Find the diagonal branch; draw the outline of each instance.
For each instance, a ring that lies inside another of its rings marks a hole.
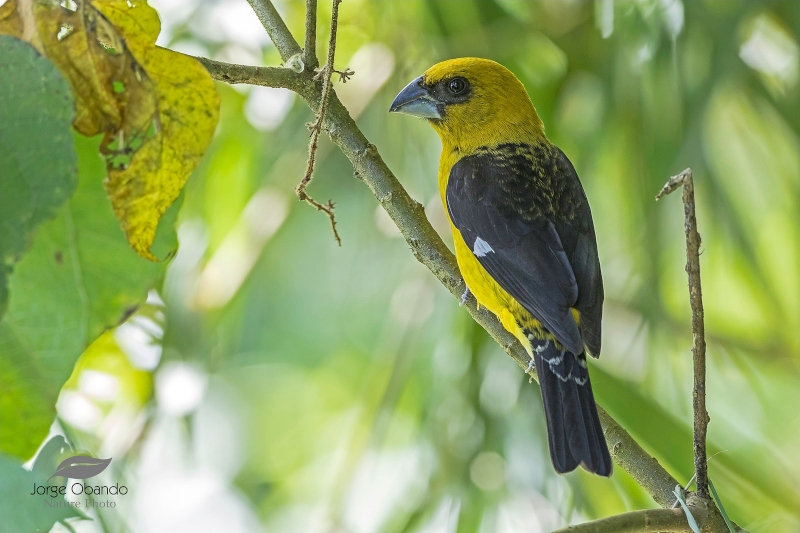
[[[700,274],[699,249],[701,241],[697,226],[692,171],[688,168],[676,176],[671,177],[656,197],[656,201],[682,186],[684,191],[682,197],[684,206],[687,262],[685,269],[687,273],[692,314],[694,385],[693,393],[694,433],[693,443],[697,493],[704,498],[709,498],[708,484],[706,441],[709,416],[706,407],[706,347],[704,327],[704,318]]]
[[[649,532],[672,533],[692,533],[692,530],[683,511],[679,509],[646,509],[620,514],[597,520],[563,528],[552,533],[640,533]],[[692,507],[692,513],[698,523],[702,527],[706,520],[705,511]]]

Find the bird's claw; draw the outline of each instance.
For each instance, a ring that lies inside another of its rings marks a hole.
[[[460,301],[459,306],[463,306],[465,304],[470,292],[468,287],[466,287],[464,292],[461,297]]]
[[[526,373],[529,373],[532,369],[534,367],[535,361],[532,357],[526,369]]]

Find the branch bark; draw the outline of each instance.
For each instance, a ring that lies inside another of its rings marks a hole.
[[[699,251],[701,240],[697,227],[692,171],[688,168],[679,174],[671,177],[656,197],[656,201],[682,186],[683,191],[682,198],[684,206],[687,262],[685,269],[687,273],[692,314],[694,385],[693,393],[694,433],[693,443],[697,493],[704,498],[709,498],[708,483],[706,442],[709,417],[706,407],[706,347],[704,327],[704,318],[700,274]]]
[[[306,0],[305,40],[303,54],[305,63],[308,69],[312,71],[318,66],[318,60],[316,50],[316,34],[317,12],[317,0]]]
[[[603,519],[566,527],[552,533],[634,533],[649,532],[672,533],[692,533],[685,514],[681,509],[648,509],[619,514]],[[701,529],[706,520],[705,512],[701,509],[692,508],[692,513]]]
[[[323,126],[333,141],[351,161],[357,176],[367,185],[403,235],[416,259],[426,266],[457,299],[461,298],[465,285],[453,255],[427,220],[423,206],[411,198],[380,156],[376,147],[368,141],[332,90]],[[603,409],[599,408],[601,421],[614,461],[627,472],[662,506],[671,507],[675,500],[672,491],[678,482],[651,456]],[[322,98],[322,85],[313,79],[313,72],[307,69],[300,73],[285,69],[274,69],[225,64],[202,59],[214,79],[230,83],[246,83],[291,89],[301,96],[312,110],[319,109]],[[505,330],[495,316],[486,310],[477,308],[475,298],[470,294],[464,306],[476,322],[481,325],[521,368],[527,369],[529,360],[527,353],[512,335]],[[285,61],[300,50],[282,20],[273,20],[269,17],[280,18],[269,0],[250,0],[251,4],[259,4],[267,17],[264,25]],[[535,378],[535,371],[531,370],[530,375]]]
[[[245,84],[288,89],[299,94],[303,91],[307,90],[308,80],[292,69],[280,67],[260,67],[225,63],[202,57],[190,56],[200,62],[214,79],[230,84]]]

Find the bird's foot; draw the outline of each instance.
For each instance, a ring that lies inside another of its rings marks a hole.
[[[535,361],[532,357],[526,369],[526,373],[529,373],[532,369],[534,367]]]
[[[463,306],[465,304],[470,292],[468,287],[466,287],[464,293],[462,294],[459,306]]]

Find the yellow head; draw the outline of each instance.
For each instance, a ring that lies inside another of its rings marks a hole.
[[[438,63],[414,80],[398,94],[391,107],[390,112],[400,112],[427,119],[441,137],[445,149],[454,149],[469,152],[480,146],[495,146],[502,143],[518,141],[536,142],[544,139],[543,125],[523,85],[510,70],[494,61],[478,58],[459,58]]]

